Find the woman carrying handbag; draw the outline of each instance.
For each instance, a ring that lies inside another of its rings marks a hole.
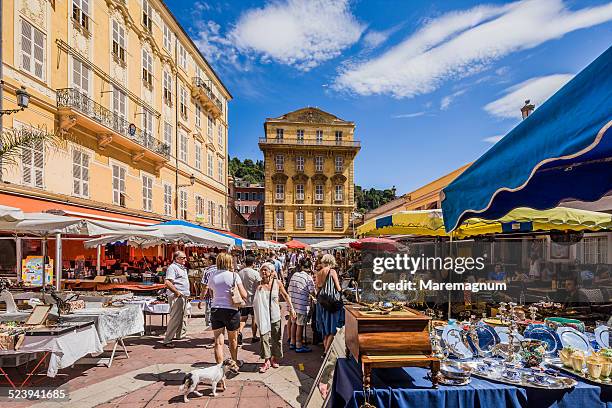
[[[325,254],[321,260],[321,268],[317,273],[316,278],[317,296],[316,317],[318,330],[324,338],[325,353],[327,352],[333,341],[335,335],[338,329],[344,326],[345,321],[344,314],[344,309],[341,297],[341,288],[337,273],[334,268],[336,264],[334,256],[330,254]]]

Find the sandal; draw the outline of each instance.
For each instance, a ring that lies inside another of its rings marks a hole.
[[[306,346],[301,346],[300,348],[296,348],[295,351],[297,353],[307,353],[312,352],[312,349]]]
[[[289,347],[289,349],[292,350],[296,349],[296,345],[295,344],[291,344],[290,342]]]
[[[264,373],[270,368],[270,364],[269,361],[266,361],[265,363],[261,365],[259,369],[259,373]]]
[[[271,359],[271,364],[272,368],[276,368],[275,369],[279,367],[279,366],[278,362],[275,359]]]

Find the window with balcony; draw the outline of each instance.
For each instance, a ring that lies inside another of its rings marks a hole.
[[[42,80],[45,80],[45,36],[42,31],[37,29],[27,21],[25,19],[21,19],[21,53],[20,57],[21,69],[29,73]]]
[[[342,140],[343,140],[343,132],[341,131],[335,131],[335,138],[336,144],[341,144]]]
[[[113,200],[113,204],[118,205],[122,207],[126,207],[126,175],[127,171],[125,167],[113,164],[112,167],[112,184]]]
[[[304,184],[296,184],[295,187],[295,197],[296,201],[303,201],[304,199]]]
[[[201,128],[201,119],[202,111],[201,106],[197,103],[195,103],[195,125],[197,128]]]
[[[144,174],[142,177],[142,188],[143,210],[145,211],[152,212],[153,194],[153,178]]]
[[[218,181],[222,183],[224,182],[224,178],[225,172],[224,167],[224,163],[223,159],[218,159]]]
[[[167,24],[164,23],[163,28],[163,47],[171,53],[172,51],[172,32],[170,28]]]
[[[338,173],[342,173],[344,169],[344,161],[342,156],[336,156],[335,161],[335,172]]]
[[[317,144],[321,144],[323,141],[323,131],[321,130],[316,130],[316,142]]]
[[[185,120],[187,120],[188,116],[188,97],[189,99],[185,86],[182,85],[181,84],[179,94],[180,92],[179,109],[181,117]]]
[[[323,211],[319,210],[317,210],[314,215],[315,221],[314,219],[315,228],[324,228],[324,215]]]
[[[143,0],[143,10],[142,25],[150,32],[152,31],[153,21],[153,9],[151,5],[149,0]]]
[[[194,143],[195,163],[195,168],[199,170],[201,170],[202,162],[202,143],[196,140]]]
[[[188,161],[188,137],[186,133],[182,131],[180,131],[179,136],[179,158],[182,162],[187,163]]]
[[[22,180],[22,184],[34,187],[43,188],[44,186],[44,144],[42,140],[38,140],[38,141],[25,145],[21,149]]]
[[[163,73],[163,100],[165,104],[169,107],[172,107],[172,77],[169,71],[164,70]]]
[[[78,149],[74,149],[72,156],[73,189],[73,195],[88,198],[89,196],[89,166],[90,156],[86,153]]]
[[[75,88],[86,95],[89,95],[89,89],[91,70],[84,64],[79,60],[73,58],[73,76],[72,81],[74,88]]]
[[[124,119],[127,117],[127,97],[126,93],[116,86],[113,85],[113,112],[118,116]]]
[[[210,114],[207,118],[208,120],[207,135],[210,142],[212,143],[213,141],[214,120]]]
[[[340,202],[343,201],[343,191],[344,193],[343,185],[336,185],[335,188],[335,193],[334,198],[336,202]]]
[[[324,186],[321,184],[316,184],[315,187],[315,201],[320,202],[322,202],[324,199]]]
[[[305,228],[305,216],[304,211],[300,210],[299,210],[297,211],[296,212],[296,228]]]
[[[213,153],[209,151],[208,154],[207,168],[207,172],[208,176],[212,178],[214,177],[213,170],[214,167],[213,162]]]
[[[195,198],[196,216],[204,216],[205,214],[204,201],[202,197],[198,195],[196,195]]]
[[[112,20],[112,53],[115,60],[122,65],[125,65],[127,61],[126,56],[126,45],[125,28],[116,20]]]
[[[187,191],[183,190],[180,190],[179,199],[179,218],[185,220],[187,219],[188,215],[188,195]]]
[[[324,157],[322,156],[316,156],[314,160],[315,162],[315,171],[318,172],[323,172],[324,166]]]
[[[153,146],[153,113],[148,110],[144,108],[142,116],[142,127],[144,139],[143,141],[145,146]]]
[[[304,130],[300,129],[299,128],[296,132],[296,136],[298,143],[302,143],[304,140]]]
[[[178,48],[179,64],[182,68],[186,70],[187,68],[187,52],[185,48],[184,48],[182,44],[178,44]]]
[[[72,17],[75,23],[81,28],[89,32],[89,27],[90,13],[89,4],[90,0],[73,0],[72,7]]]
[[[296,156],[296,171],[301,172],[305,171],[304,170],[304,157],[302,156]]]
[[[153,87],[153,59],[151,53],[144,49],[142,51],[142,79],[145,86],[151,90]]]
[[[343,213],[339,211],[335,211],[337,212],[334,212],[334,228],[338,229],[342,229],[344,225],[344,220]]]
[[[282,155],[276,155],[275,158],[275,165],[276,171],[283,171],[284,169],[284,156]]]
[[[275,214],[275,225],[277,229],[283,229],[285,224],[284,221],[284,212],[282,211],[276,211]]]
[[[170,152],[172,152],[172,148],[173,144],[172,142],[173,138],[173,125],[167,122],[164,122],[164,142],[168,147]]]
[[[276,139],[281,140],[284,138],[284,129],[280,128],[277,128],[276,131]]]
[[[284,200],[284,184],[276,184],[275,187],[275,199],[278,200]]]
[[[164,215],[168,216],[172,215],[172,185],[168,184],[164,184],[164,193],[163,197],[164,209]]]

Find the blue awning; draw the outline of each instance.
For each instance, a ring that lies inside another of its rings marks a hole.
[[[527,207],[540,210],[556,207],[562,200],[596,201],[612,190],[612,46],[538,108],[442,191],[442,206],[446,231],[452,231],[466,219],[476,217],[487,219],[498,219],[517,207]]]
[[[195,228],[201,229],[219,235],[229,238],[233,239],[235,241],[235,245],[241,247],[243,243],[242,239],[237,238],[228,234],[225,234],[214,229],[204,227],[200,225],[192,223],[182,220],[172,220],[162,223],[156,224],[153,226],[162,225],[177,225]]]

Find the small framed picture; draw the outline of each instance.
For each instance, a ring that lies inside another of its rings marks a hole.
[[[31,314],[25,323],[27,325],[31,326],[40,325],[44,324],[50,312],[52,305],[38,305],[34,307],[34,308]]]

